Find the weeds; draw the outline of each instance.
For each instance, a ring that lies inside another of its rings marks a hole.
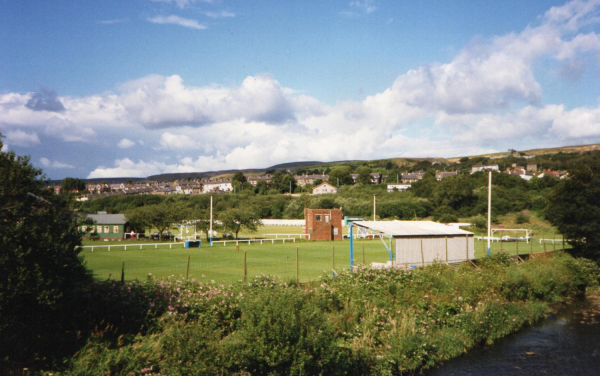
[[[227,286],[210,283],[170,280],[146,281],[131,291],[158,292],[165,310],[145,310],[149,318],[146,334],[121,336],[116,340],[106,340],[107,332],[97,332],[73,359],[66,374],[239,374],[301,375],[314,374],[371,374],[391,375],[412,373],[459,355],[482,343],[490,343],[537,321],[588,286],[598,285],[598,266],[560,253],[553,258],[537,259],[516,265],[508,256],[498,255],[483,260],[478,269],[466,265],[456,268],[440,264],[417,270],[404,271],[363,269],[339,274],[334,281],[327,277],[309,286],[292,286],[267,276],[260,276],[243,285]]]

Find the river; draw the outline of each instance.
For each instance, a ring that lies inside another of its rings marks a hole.
[[[584,302],[579,302],[531,327],[511,336],[498,341],[493,345],[475,349],[461,357],[450,361],[425,373],[427,376],[511,375],[600,375],[600,295],[589,296]]]

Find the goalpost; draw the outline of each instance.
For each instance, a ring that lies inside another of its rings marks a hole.
[[[525,238],[516,238],[517,241],[523,239],[528,243],[529,243],[532,233],[533,235],[533,230],[525,229],[491,229],[492,236],[492,238],[495,232],[504,231],[521,232],[525,232]]]

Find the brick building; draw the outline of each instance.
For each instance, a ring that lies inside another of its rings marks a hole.
[[[304,233],[310,235],[308,239],[315,240],[342,240],[342,221],[343,217],[341,209],[305,209],[304,215],[305,217],[305,224]]]

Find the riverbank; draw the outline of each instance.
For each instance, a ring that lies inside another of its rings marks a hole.
[[[538,321],[598,281],[598,266],[586,260],[575,260],[563,252],[554,257],[537,259],[517,264],[508,257],[499,255],[483,260],[475,267],[466,264],[458,268],[440,265],[409,271],[363,269],[353,273],[340,274],[334,280],[325,277],[318,283],[296,287],[262,276],[243,286],[168,280],[125,283],[99,284],[96,304],[104,310],[95,320],[102,318],[109,329],[95,333],[77,355],[72,358],[65,374],[81,375],[94,374],[328,374],[403,374],[425,369],[458,356],[479,345],[492,343]],[[118,304],[120,312],[112,312],[110,303],[117,296],[127,301],[127,290],[135,292],[135,304]],[[129,317],[138,321],[135,326],[128,322]],[[148,312],[140,318],[139,310]]]
[[[475,349],[461,357],[449,361],[426,373],[427,376],[452,376],[486,374],[500,375],[553,375],[557,376],[578,375],[597,375],[600,364],[600,295],[597,287],[586,295],[586,299],[577,301],[536,324],[517,333],[500,340],[496,344]]]

